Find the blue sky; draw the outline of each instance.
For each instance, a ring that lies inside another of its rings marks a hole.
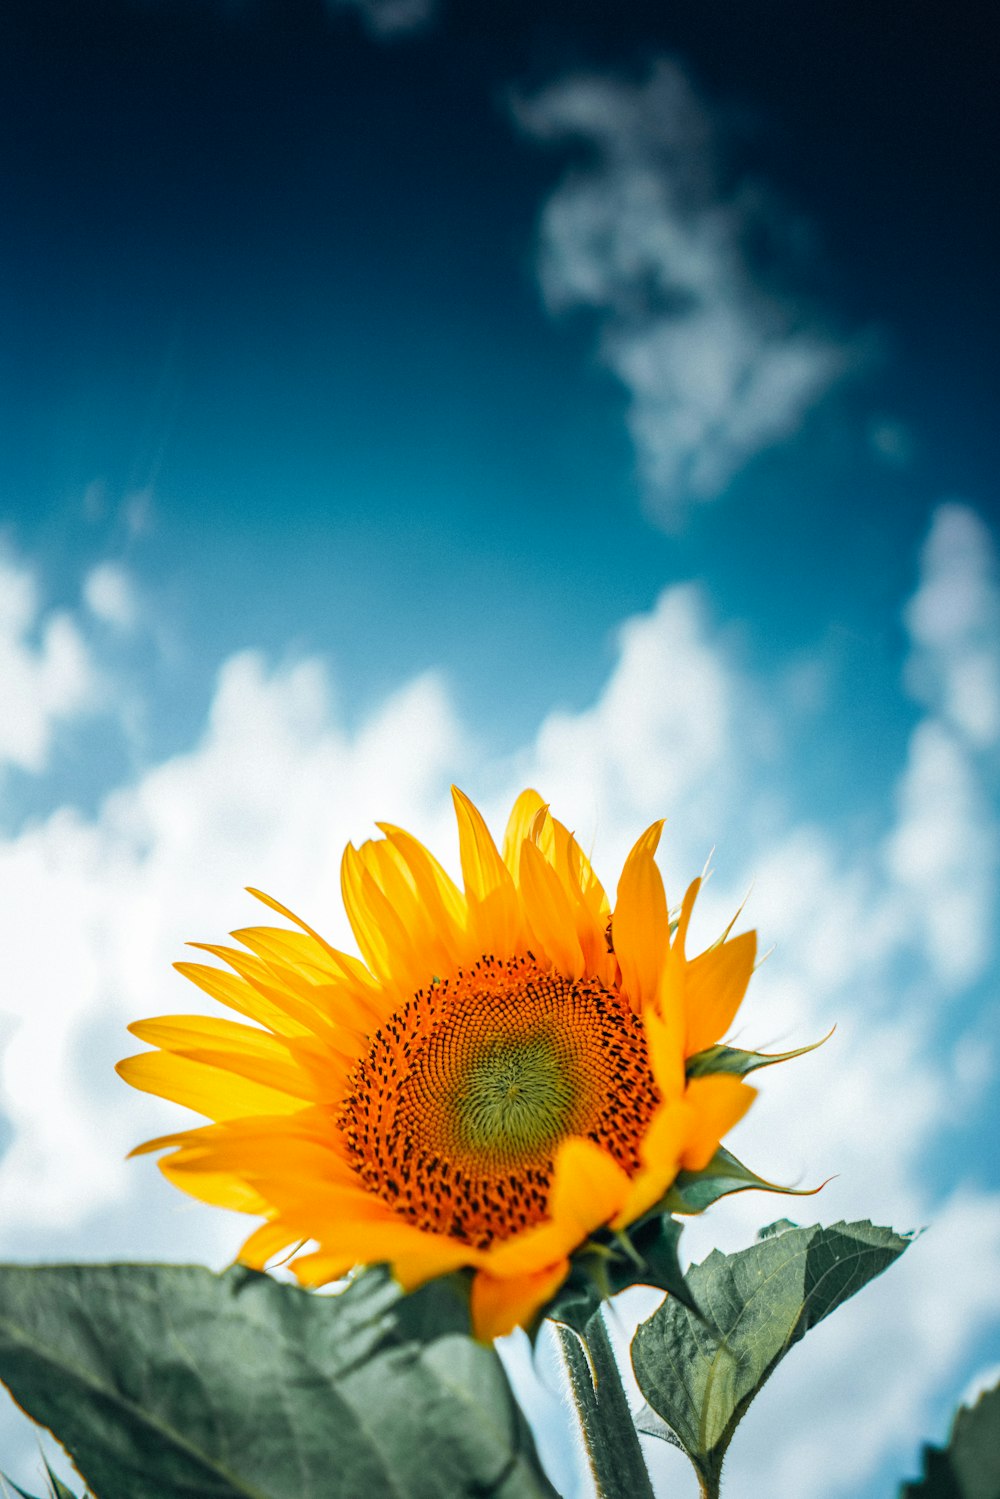
[[[212,1225],[120,1156],[168,1115],[120,1093],[110,1075],[126,1019],[181,1004],[168,967],[183,942],[245,923],[244,884],[263,884],[341,937],[335,874],[342,845],[389,817],[450,848],[445,789],[456,778],[497,817],[528,779],[591,841],[607,881],[643,821],[669,813],[668,889],[716,854],[718,919],[755,879],[750,918],[775,948],[747,1022],[752,1040],[808,1040],[838,1022],[837,1042],[768,1089],[744,1128],[755,1163],[789,1179],[838,1173],[821,1213],[933,1227],[891,1278],[798,1355],[796,1379],[774,1382],[731,1460],[742,1492],[832,1496],[887,1495],[972,1378],[1000,1358],[1000,1186],[995,1165],[997,818],[1000,730],[995,251],[989,229],[993,92],[977,11],[789,4],[590,5],[346,0],[335,3],[14,0],[0,60],[0,774],[0,882],[11,917],[9,994],[0,1004],[0,1254],[226,1258],[240,1225]],[[691,1233],[691,1253],[746,1242],[770,1205],[743,1201]],[[844,1390],[852,1340],[878,1335],[868,1384]],[[31,1451],[9,1425],[14,1473],[32,1478]],[[805,1435],[777,1442],[791,1408]]]

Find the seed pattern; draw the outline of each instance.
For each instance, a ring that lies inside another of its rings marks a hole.
[[[349,1159],[365,1184],[411,1222],[481,1248],[536,1224],[545,1216],[556,1148],[567,1135],[586,1135],[604,1148],[630,1174],[639,1166],[638,1148],[659,1098],[650,1067],[643,1025],[623,997],[594,978],[573,980],[540,965],[530,954],[501,961],[487,955],[473,967],[418,992],[384,1023],[353,1070],[337,1119]]]

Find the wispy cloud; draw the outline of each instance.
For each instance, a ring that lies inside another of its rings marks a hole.
[[[109,560],[96,565],[85,577],[82,590],[84,603],[96,619],[117,629],[127,631],[134,627],[138,619],[139,607],[131,578],[122,566]]]
[[[422,29],[434,19],[437,11],[437,0],[326,0],[331,10],[350,8],[358,12],[366,29],[373,37],[384,40],[396,38]]]
[[[89,709],[95,686],[95,673],[90,653],[75,619],[65,611],[46,612],[43,607],[33,572],[0,548],[0,690],[3,699],[0,714],[0,773],[7,766],[38,774],[46,764],[58,725]]]
[[[582,144],[588,162],[571,170],[542,210],[537,273],[550,311],[588,307],[600,317],[600,355],[630,393],[629,423],[650,511],[662,521],[673,524],[690,502],[714,498],[752,457],[797,432],[807,414],[861,357],[861,346],[835,332],[828,318],[789,284],[795,227],[767,189],[746,179],[731,184],[722,171],[719,133],[711,113],[678,63],[660,59],[642,84],[597,74],[569,77],[515,104],[515,118],[537,140]]]

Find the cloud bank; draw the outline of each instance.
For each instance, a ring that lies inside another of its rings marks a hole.
[[[348,730],[327,665],[315,659],[275,668],[253,651],[225,661],[199,742],[110,792],[94,817],[67,806],[0,842],[0,896],[5,914],[5,981],[0,998],[0,1254],[5,1256],[199,1258],[221,1265],[239,1244],[245,1225],[171,1193],[148,1161],[123,1162],[132,1143],[173,1126],[175,1108],[128,1092],[110,1070],[130,1044],[122,1027],[135,1016],[199,1009],[202,997],[170,969],[186,938],[212,940],[257,916],[246,883],[272,891],[337,941],[350,941],[340,907],[338,868],[343,844],[367,836],[376,817],[407,825],[457,863],[447,784],[458,778],[500,818],[520,785],[535,781],[584,839],[611,885],[629,842],[652,817],[669,814],[663,871],[673,901],[719,839],[718,872],[704,894],[696,936],[710,941],[756,877],[746,921],[778,948],[754,979],[740,1035],[757,1043],[801,1043],[839,1026],[825,1050],[764,1077],[762,1098],[738,1132],[735,1149],[776,1180],[813,1182],[838,1171],[823,1197],[798,1209],[803,1219],[869,1216],[905,1228],[932,1225],[895,1271],[818,1331],[769,1386],[733,1448],[731,1483],[751,1499],[786,1491],[807,1499],[855,1499],[883,1463],[912,1467],[916,1446],[973,1374],[982,1327],[1000,1328],[1000,1184],[982,1178],[988,1149],[937,1167],[962,1132],[991,1131],[986,1091],[998,1069],[981,1026],[991,1000],[997,905],[997,826],[992,807],[1000,748],[981,683],[996,681],[998,585],[988,535],[973,512],[954,504],[938,511],[923,554],[920,581],[902,614],[911,640],[905,683],[920,705],[905,758],[897,767],[895,804],[859,843],[854,831],[812,821],[794,801],[794,746],[785,741],[775,683],[749,671],[702,589],[669,587],[651,610],[622,624],[615,664],[595,701],[581,713],[552,713],[513,761],[483,765],[440,677],[413,679],[356,728]],[[690,1254],[738,1246],[788,1205],[746,1194],[687,1229]],[[7,649],[22,671],[45,671],[47,626],[24,570],[8,596]],[[42,741],[88,709],[85,692],[53,694]],[[9,1427],[13,1477],[35,1479],[32,1442]],[[669,1451],[654,1454],[680,1498],[694,1490]],[[566,1465],[569,1448],[549,1422],[542,1437],[552,1462]],[[518,1377],[529,1389],[529,1371],[515,1349]]]
[[[650,513],[665,524],[675,524],[688,503],[713,499],[751,458],[795,434],[811,410],[860,358],[860,349],[834,331],[825,315],[787,285],[795,228],[770,194],[756,182],[725,180],[718,131],[709,110],[679,65],[662,58],[639,85],[598,74],[571,76],[515,104],[515,118],[523,130],[538,141],[583,145],[587,164],[571,169],[542,210],[537,271],[547,307],[554,313],[582,307],[598,315],[600,356],[629,392],[628,422]]]

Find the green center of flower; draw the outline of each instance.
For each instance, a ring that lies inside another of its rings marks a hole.
[[[561,1141],[573,1135],[590,1138],[607,1150],[627,1172],[638,1169],[640,1142],[659,1099],[649,1062],[643,1025],[621,994],[593,978],[571,979],[539,965],[529,955],[501,961],[491,957],[414,995],[386,1020],[353,1071],[336,1120],[350,1160],[364,1184],[412,1223],[482,1246],[531,1226],[545,1217],[554,1160]]]
[[[494,1161],[515,1160],[552,1150],[569,1128],[579,1090],[559,1046],[549,1036],[538,1034],[514,1041],[502,1038],[487,1046],[472,1063],[467,1074],[449,1102],[456,1142],[462,1149]]]

